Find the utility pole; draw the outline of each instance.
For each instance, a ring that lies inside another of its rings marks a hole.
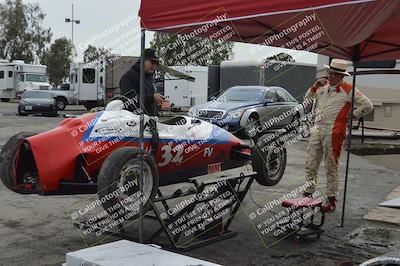
[[[72,4],[72,14],[71,18],[66,18],[65,21],[67,23],[71,23],[72,25],[72,37],[71,42],[72,40],[72,46],[74,43],[74,23],[79,24],[80,24],[80,20],[75,20],[74,17],[74,4]]]
[[[74,15],[74,5],[72,2],[72,14],[71,18],[65,18],[65,22],[67,23],[71,23],[72,28],[72,32],[71,41],[73,48],[74,46],[74,24],[80,24],[80,20],[75,20]],[[77,106],[79,103],[79,90],[78,93],[76,104]],[[73,62],[76,55],[75,53],[72,60]],[[70,81],[72,85],[72,81],[70,79]]]

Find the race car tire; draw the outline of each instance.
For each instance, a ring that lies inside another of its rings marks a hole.
[[[33,132],[20,132],[9,139],[4,146],[0,154],[0,177],[4,185],[9,189],[15,192],[24,193],[24,190],[17,189],[14,185],[14,162],[21,143],[24,139],[37,134]],[[25,191],[26,194],[30,192]]]
[[[255,177],[256,181],[261,185],[266,186],[273,186],[279,183],[283,176],[286,166],[287,157],[287,153],[285,147],[281,145],[277,145],[276,147],[268,147],[273,142],[268,142],[264,141],[266,136],[264,135],[259,139],[258,144],[262,145],[255,145],[252,149],[252,164],[253,170],[257,173]]]
[[[103,207],[114,220],[119,220],[121,217],[124,220],[131,220],[139,217],[140,213],[139,203],[143,200],[143,214],[153,208],[153,201],[159,185],[159,176],[155,161],[151,155],[147,153],[144,154],[143,163],[144,174],[143,185],[143,197],[141,197],[140,190],[139,172],[140,162],[140,149],[133,147],[122,147],[112,152],[103,163],[98,176],[98,191],[97,193]]]

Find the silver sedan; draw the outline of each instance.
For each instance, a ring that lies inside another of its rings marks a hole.
[[[241,132],[246,131],[247,135],[252,135],[265,132],[271,130],[281,129],[289,125],[304,115],[304,107],[287,91],[281,87],[273,86],[269,87],[261,86],[236,86],[230,88],[217,98],[212,101],[193,107],[189,110],[189,115],[205,120],[209,121],[221,127],[224,127],[231,131],[237,131]]]

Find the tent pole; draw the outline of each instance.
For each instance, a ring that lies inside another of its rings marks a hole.
[[[145,97],[144,82],[145,78],[144,67],[144,59],[145,39],[145,30],[141,28],[141,46],[140,69],[140,134],[139,138],[140,158],[140,178],[139,182],[140,188],[140,193],[141,193],[139,198],[140,204],[139,203],[140,208],[139,217],[140,221],[139,232],[139,243],[143,243],[143,201],[141,200],[143,196],[143,166],[144,144],[144,105]]]
[[[347,187],[350,157],[351,142],[352,136],[352,129],[353,117],[354,105],[355,91],[356,83],[357,67],[357,63],[359,59],[359,52],[360,54],[359,43],[358,45],[354,46],[353,61],[353,79],[352,84],[353,90],[352,88],[351,103],[351,107],[349,116],[348,131],[347,152],[345,178],[343,197],[342,210],[341,217],[341,221],[339,227],[343,227],[344,225],[345,208],[346,204]]]

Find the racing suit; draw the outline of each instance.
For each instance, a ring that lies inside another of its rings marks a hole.
[[[326,194],[329,198],[337,196],[338,190],[338,162],[342,146],[346,136],[347,123],[347,119],[351,106],[352,85],[343,81],[335,86],[330,86],[329,82],[320,87],[312,87],[306,92],[305,99],[309,99],[313,97],[316,101],[316,118],[315,125],[310,129],[311,133],[308,145],[305,167],[306,171],[306,179],[310,185],[306,188],[305,192],[310,193],[314,193],[318,178],[318,169],[323,158],[324,160],[327,177],[327,183]],[[373,110],[373,106],[370,100],[356,88],[355,95],[355,108],[352,116],[357,119],[364,116]]]

